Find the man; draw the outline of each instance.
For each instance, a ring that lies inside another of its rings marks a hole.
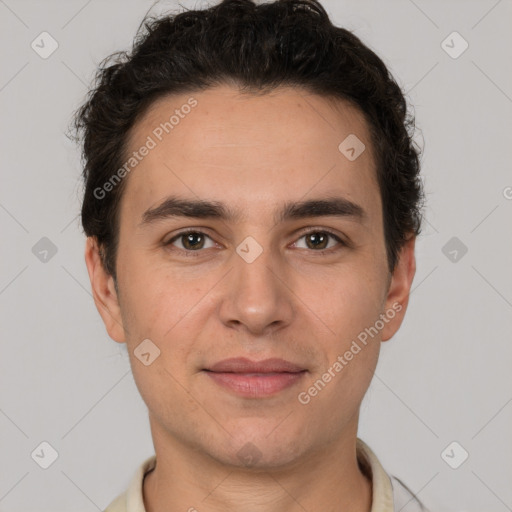
[[[322,6],[313,0],[289,0],[257,5],[248,0],[226,0],[214,7],[148,20],[131,53],[103,63],[94,89],[76,117],[76,126],[83,138],[85,192],[81,218],[87,238],[85,256],[95,302],[111,339],[127,345],[135,381],[148,409],[155,454],[141,465],[127,491],[113,501],[106,512],[247,511],[284,512],[319,511],[384,512],[425,509],[398,479],[389,476],[371,449],[357,437],[359,409],[377,364],[381,342],[390,339],[402,324],[415,271],[414,243],[420,231],[422,193],[418,156],[403,95],[381,60],[350,32],[333,26]]]

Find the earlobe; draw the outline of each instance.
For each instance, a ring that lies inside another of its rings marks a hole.
[[[413,236],[405,243],[400,252],[399,256],[399,260],[392,276],[385,305],[386,316],[390,319],[382,331],[381,341],[387,341],[397,332],[403,320],[408,304],[410,291],[416,270],[415,249],[416,236]]]
[[[98,245],[95,237],[88,237],[86,241],[85,254],[85,259],[91,285],[94,302],[99,313],[102,318],[109,336],[116,342],[123,343],[126,341],[117,292],[115,288],[113,277],[106,271],[102,263]]]

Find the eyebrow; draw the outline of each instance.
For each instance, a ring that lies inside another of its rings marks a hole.
[[[217,219],[234,222],[242,218],[241,212],[228,207],[223,203],[215,201],[183,199],[175,196],[169,196],[157,206],[148,209],[143,213],[139,228],[170,218],[181,217],[203,219]],[[367,219],[367,213],[361,206],[343,197],[331,197],[327,198],[285,203],[275,216],[276,222],[305,218],[329,216],[344,217],[362,223]]]

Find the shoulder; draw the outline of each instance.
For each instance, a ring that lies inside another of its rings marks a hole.
[[[103,512],[126,512],[126,491],[125,491],[114,499]]]
[[[419,498],[398,478],[390,474],[386,471],[376,455],[369,446],[357,437],[357,447],[358,461],[363,472],[368,475],[372,482],[373,500],[373,507],[377,510],[387,512],[430,512],[421,502]]]
[[[430,512],[420,501],[418,497],[399,479],[389,474],[393,492],[394,507],[396,511],[404,509],[408,512]]]
[[[156,467],[156,456],[154,455],[148,458],[139,466],[134,474],[126,491],[116,497],[103,512],[145,512],[143,493],[143,484],[145,475]]]

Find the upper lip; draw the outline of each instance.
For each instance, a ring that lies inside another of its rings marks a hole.
[[[218,362],[206,369],[206,370],[214,372],[245,373],[269,373],[280,372],[297,373],[305,370],[305,368],[285,360],[277,358],[272,358],[259,361],[252,361],[249,359],[241,357],[242,358],[232,358],[223,360]]]

